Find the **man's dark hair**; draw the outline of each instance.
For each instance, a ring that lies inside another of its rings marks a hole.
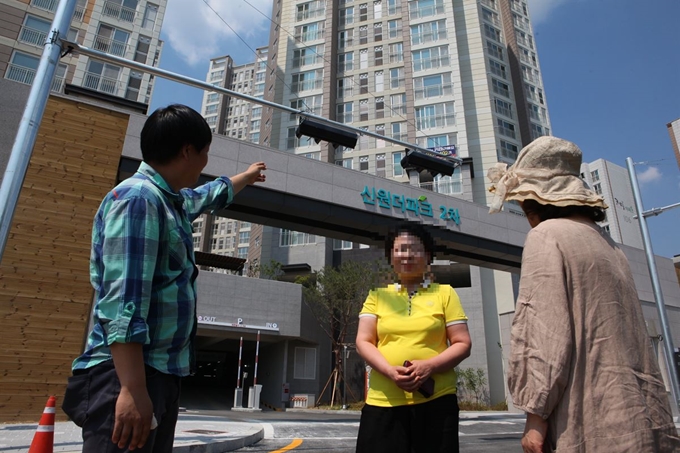
[[[596,222],[600,222],[606,219],[605,210],[599,207],[583,206],[569,206],[561,207],[548,204],[541,204],[534,200],[528,199],[522,202],[522,207],[526,214],[532,213],[538,216],[541,221],[557,218],[563,218],[577,215],[586,217]]]
[[[388,263],[391,264],[392,252],[396,238],[403,233],[407,233],[420,239],[424,246],[426,252],[429,256],[430,261],[434,258],[435,246],[434,241],[428,231],[424,227],[419,224],[411,222],[404,222],[393,226],[389,231],[385,241],[385,253]]]
[[[212,133],[206,121],[198,112],[187,106],[179,104],[175,104],[155,110],[146,121],[142,129],[140,142],[143,159],[148,163],[165,164],[171,161],[178,156],[185,145],[192,145],[198,153],[212,142]]]

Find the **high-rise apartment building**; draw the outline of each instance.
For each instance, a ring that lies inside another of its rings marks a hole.
[[[166,8],[167,0],[78,0],[68,38],[88,47],[154,66],[158,64],[163,43],[160,39],[161,27]],[[0,0],[0,74],[6,79],[26,84],[32,83],[59,0]],[[153,76],[80,55],[67,55],[59,62],[52,87],[53,91],[62,92],[66,83],[149,105],[153,88]]]
[[[611,236],[613,241],[640,249],[644,247],[639,222],[635,218],[635,204],[632,187],[627,169],[602,159],[598,159],[594,162],[581,164],[581,176],[597,194],[602,195],[609,208],[605,211],[606,217],[605,221],[599,223]]]
[[[450,177],[437,177],[421,174],[420,187],[483,204],[490,202],[486,171],[498,161],[514,162],[521,148],[539,136],[550,134],[550,123],[538,58],[525,0],[333,0],[274,0],[263,99],[340,122],[354,127],[424,147],[455,146],[457,156],[469,163]],[[471,287],[458,289],[477,324],[473,339],[479,352],[465,366],[482,367],[488,372],[491,401],[505,401],[502,343],[507,344],[517,282],[508,273],[470,266]],[[260,144],[409,184],[409,177],[400,165],[405,149],[378,138],[361,135],[354,150],[295,136],[300,117],[263,106],[259,132]],[[252,225],[249,264],[277,261],[295,268],[317,269],[343,258],[340,250],[359,249],[360,245],[267,226]],[[226,124],[241,124],[234,109],[226,118]],[[509,203],[505,209],[521,214],[519,206]]]

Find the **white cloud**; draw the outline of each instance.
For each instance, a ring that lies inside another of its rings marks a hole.
[[[268,37],[270,21],[259,12],[270,18],[272,9],[272,0],[266,0],[230,0],[207,0],[209,4],[222,18],[218,17],[202,0],[169,0],[163,24],[163,31],[165,38],[170,46],[181,55],[188,64],[193,65],[205,62],[211,58],[222,56],[225,52],[223,45],[225,40],[236,40],[239,45],[243,45],[222,19],[239,35],[246,40],[264,34]],[[261,44],[265,44],[269,39],[265,38]],[[256,11],[253,7],[257,8],[260,12]]]
[[[528,0],[528,2],[532,23],[534,26],[547,20],[551,13],[560,6],[566,3],[569,0]]]
[[[646,183],[659,181],[662,177],[661,172],[655,167],[649,167],[649,168],[638,174],[638,179],[641,184],[646,184]]]

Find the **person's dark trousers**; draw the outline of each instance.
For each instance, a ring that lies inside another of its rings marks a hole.
[[[115,406],[120,390],[120,384],[112,361],[111,360],[84,370],[77,370],[74,376],[70,377],[62,409],[77,425],[82,427],[83,453],[116,453],[127,452],[127,449],[120,449],[111,440],[115,419]],[[138,453],[172,453],[175,429],[179,410],[180,377],[162,373],[152,367],[146,366],[146,376],[147,390],[152,401],[154,414],[158,422],[158,427],[151,431],[147,441],[143,448],[133,450]]]
[[[459,417],[459,409],[456,395],[445,395],[434,400],[415,405],[391,407],[381,407],[366,405],[362,410],[356,452],[359,453],[459,453],[458,435]]]

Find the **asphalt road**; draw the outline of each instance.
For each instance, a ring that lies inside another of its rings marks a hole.
[[[233,420],[238,419],[262,424],[265,428],[265,439],[252,446],[240,449],[238,452],[280,453],[284,452],[315,453],[354,453],[359,421],[359,413],[322,413],[318,411],[308,412],[281,412],[267,411],[251,413],[236,413],[232,411],[227,414]],[[462,413],[460,427],[460,452],[481,453],[502,451],[504,453],[521,453],[520,439],[524,424],[523,415],[496,413],[489,414],[479,413]],[[200,411],[208,415],[220,415],[221,411]]]

